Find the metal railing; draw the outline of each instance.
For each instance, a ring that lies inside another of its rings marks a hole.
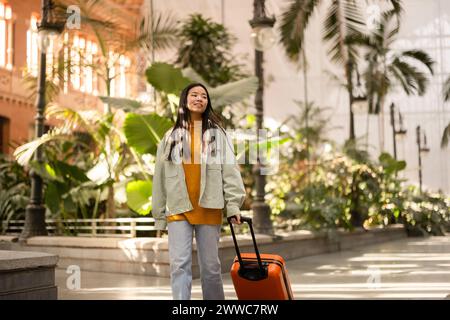
[[[126,218],[104,219],[68,219],[64,220],[54,219],[46,219],[46,225],[48,233],[52,235],[65,235],[113,237],[122,237],[131,238],[136,237],[138,233],[145,234],[148,236],[152,236],[156,235],[156,230],[154,226],[154,218]],[[24,225],[24,220],[11,220],[2,222],[2,229],[4,234],[20,234]]]
[[[160,234],[154,227],[155,218],[147,217],[140,217],[138,218],[90,219],[46,219],[46,227],[49,235],[68,236],[115,237],[133,238],[139,236],[144,237],[156,237]],[[12,235],[19,235],[24,227],[24,220],[11,220],[7,221],[2,221],[1,230],[1,234]],[[222,233],[229,234],[229,228],[225,222],[222,226]],[[240,211],[245,216],[251,216],[251,211]],[[243,229],[237,228],[236,232],[239,233],[246,230],[244,225]]]

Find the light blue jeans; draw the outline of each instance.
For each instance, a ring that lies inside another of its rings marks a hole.
[[[172,294],[174,300],[190,300],[191,296],[192,278],[192,251],[193,235],[195,234],[203,297],[204,300],[224,300],[224,295],[223,284],[221,274],[221,266],[218,254],[218,244],[220,236],[220,225],[192,225],[187,221],[173,221],[168,224],[168,237]]]

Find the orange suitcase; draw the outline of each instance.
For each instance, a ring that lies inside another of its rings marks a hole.
[[[230,222],[230,227],[237,255],[234,260],[231,270],[231,276],[238,300],[292,300],[294,299],[289,280],[287,271],[284,260],[281,256],[272,254],[260,254],[258,250],[252,224],[252,218],[241,217],[241,221],[246,222],[249,224],[255,251],[255,253],[240,253],[233,227]]]

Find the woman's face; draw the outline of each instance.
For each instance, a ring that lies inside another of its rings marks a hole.
[[[201,115],[205,110],[207,106],[208,100],[207,94],[204,88],[200,86],[197,86],[190,89],[187,96],[187,107],[190,111],[193,118],[194,119],[201,119]]]

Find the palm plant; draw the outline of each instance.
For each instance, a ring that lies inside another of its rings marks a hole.
[[[184,68],[190,67],[198,73],[208,83],[213,86],[217,86],[241,79],[246,75],[241,71],[242,65],[236,63],[236,58],[232,55],[230,51],[236,39],[222,24],[213,22],[199,14],[193,14],[181,26],[178,34],[180,38],[180,46],[178,50],[178,55],[176,63],[179,67]]]
[[[358,35],[362,33],[363,23],[359,9],[355,1],[351,0],[333,0],[329,7],[324,21],[323,40],[329,45],[328,54],[333,62],[338,64],[344,68],[346,82],[346,86],[349,98],[349,141],[355,140],[354,117],[352,106],[353,102],[353,87],[352,76],[358,53],[354,46],[346,41],[349,35]],[[324,1],[318,0],[293,0],[282,15],[282,23],[280,27],[281,41],[285,49],[287,56],[292,60],[298,60],[299,55],[302,50],[304,45],[305,33],[312,15]],[[306,65],[304,62],[303,66],[305,69]]]
[[[415,49],[399,51],[395,50],[393,46],[399,31],[400,25],[398,20],[394,20],[396,13],[392,11],[388,11],[383,13],[376,29],[367,35],[355,35],[346,40],[347,41],[361,46],[366,49],[365,59],[368,63],[367,67],[363,73],[367,93],[368,105],[368,112],[374,114],[379,114],[380,126],[380,150],[383,151],[384,147],[384,127],[383,110],[387,96],[400,85],[403,91],[408,95],[416,94],[421,96],[425,94],[429,81],[427,75],[420,69],[426,69],[429,73],[433,74],[433,68],[434,60],[424,51]]]
[[[346,40],[348,37],[361,35],[364,24],[358,7],[356,1],[352,0],[333,0],[329,8],[324,23],[324,31],[323,40],[328,43],[330,47],[328,53],[332,61],[342,66],[345,70],[346,86],[349,97],[350,131],[349,136],[350,140],[355,140],[354,121],[354,117],[352,108],[353,100],[353,84],[352,75],[356,66],[357,54],[357,50],[354,45]],[[292,0],[282,15],[282,23],[280,26],[281,42],[284,46],[286,55],[293,61],[298,61],[301,53],[304,49],[305,35],[310,19],[314,13],[324,1],[322,0]],[[401,0],[389,0],[397,14],[401,11]],[[303,60],[303,67],[306,68],[306,57]]]
[[[329,46],[328,54],[333,62],[338,64],[344,68],[345,78],[346,81],[345,86],[347,90],[349,98],[349,142],[354,144],[355,138],[353,103],[354,97],[353,93],[354,89],[353,76],[355,71],[358,58],[358,48],[354,43],[347,40],[351,38],[358,38],[363,37],[363,30],[364,24],[356,1],[352,0],[333,0],[328,8],[324,23],[323,39]],[[281,41],[289,58],[294,61],[298,60],[303,49],[305,41],[305,32],[313,14],[324,1],[318,0],[292,0],[286,10],[282,15],[282,23],[280,27]],[[398,0],[390,0],[393,10],[396,14],[400,14],[401,10],[401,2]],[[303,67],[306,68],[306,57],[303,60]],[[357,222],[363,221],[357,217],[353,217]]]
[[[328,10],[324,24],[324,33],[323,40],[330,44],[328,52],[332,61],[344,66],[347,82],[347,87],[350,99],[350,139],[355,139],[354,128],[353,112],[351,108],[352,100],[352,85],[351,80],[352,66],[356,58],[357,51],[349,45],[344,42],[348,34],[360,33],[363,25],[363,23],[356,4],[354,1],[338,0],[333,0]],[[323,1],[317,0],[293,0],[282,16],[282,23],[280,27],[281,41],[285,49],[287,56],[292,60],[297,61],[304,45],[304,36],[309,22],[312,15]]]
[[[25,209],[28,202],[30,193],[29,176],[21,166],[7,155],[0,154],[0,223],[1,221],[0,232],[5,232],[9,221],[23,219],[25,214]]]
[[[40,168],[35,168],[48,182],[48,190],[57,199],[67,196],[73,197],[78,195],[82,196],[81,191],[93,191],[107,189],[107,206],[112,194],[113,198],[116,191],[134,179],[124,177],[124,171],[133,172],[138,171],[138,175],[146,180],[149,180],[149,170],[145,169],[142,159],[135,150],[141,151],[145,147],[145,153],[155,153],[157,144],[165,132],[171,125],[170,121],[155,115],[146,116],[137,114],[127,116],[127,121],[130,126],[140,127],[138,136],[147,133],[146,128],[151,133],[145,136],[145,145],[142,143],[134,148],[129,147],[127,140],[136,141],[136,135],[126,138],[125,133],[120,129],[121,121],[115,112],[106,115],[96,111],[78,111],[70,108],[53,105],[46,110],[46,116],[59,120],[64,120],[63,125],[50,131],[39,138],[17,148],[14,154],[19,164],[34,166],[31,162],[32,156],[39,146],[45,144],[48,151],[57,150],[66,142],[75,142],[82,153],[87,152],[92,154],[90,164],[81,171],[75,167],[81,164],[73,158],[77,151],[71,151],[68,158],[61,158],[62,152],[57,152],[47,155],[47,159],[55,158],[51,163],[56,164],[49,167],[58,169]],[[54,171],[66,172],[67,166],[71,166],[70,172],[77,171],[76,178],[76,184],[67,188],[62,186],[58,175]],[[85,132],[92,144],[87,145],[81,141],[74,141],[74,134],[79,131]],[[50,208],[58,208],[58,203],[49,200]],[[83,198],[77,197],[78,200],[86,202]],[[76,193],[73,188],[80,188]],[[133,204],[129,207],[135,208]]]

